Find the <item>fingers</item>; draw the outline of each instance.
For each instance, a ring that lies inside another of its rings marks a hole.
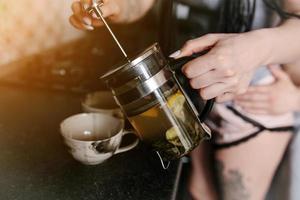
[[[268,101],[235,101],[237,105],[238,105],[245,109],[260,109],[265,110],[269,108]]]
[[[83,24],[82,25],[81,21],[78,20],[75,15],[72,15],[69,19],[69,21],[75,28],[80,29],[84,29]]]
[[[195,78],[190,80],[190,84],[192,88],[201,90],[200,94],[202,98],[206,100],[211,99],[216,97],[220,98],[216,100],[219,102],[223,102],[227,100],[232,100],[232,98],[236,95],[237,95],[236,85],[236,81],[235,77],[231,77],[224,79],[223,80],[219,82],[215,82],[216,79],[221,79],[223,78],[219,78],[213,73],[215,72],[210,71],[209,73],[202,75],[204,76],[199,76]]]
[[[246,94],[259,93],[264,94],[268,94],[270,91],[272,86],[264,85],[260,86],[255,86],[249,87]]]
[[[187,41],[181,50],[181,51],[180,55],[175,58],[178,58],[192,55],[193,53],[197,53],[210,48],[216,44],[221,38],[225,37],[225,34],[208,34],[199,38]]]
[[[201,89],[205,88],[209,90],[209,98],[213,95],[212,99],[213,98],[218,96],[217,101],[222,102],[232,100],[233,96],[236,95],[245,93],[248,87],[251,77],[252,76],[243,77],[239,78],[235,76],[227,71],[215,69],[209,64],[204,63],[210,63],[206,61],[206,57],[202,60],[195,60],[191,62],[184,66],[183,71],[186,77],[190,79],[190,84],[192,88],[197,89]],[[223,85],[217,91],[215,87]],[[198,64],[202,62],[203,61],[203,64]],[[210,90],[213,89],[213,91]]]
[[[237,96],[235,99],[235,103],[240,106],[247,112],[254,114],[269,114],[270,112],[270,97],[268,93],[265,89],[264,87],[253,87],[251,89],[253,90],[249,91],[246,91],[248,92],[243,95]]]
[[[180,51],[171,55],[171,57],[179,58],[184,56],[188,56],[206,49],[211,49],[208,53],[193,60],[184,65],[182,69],[183,74],[190,80],[190,83],[193,88],[201,90],[201,96],[205,99],[209,99],[217,97],[218,102],[232,99],[234,94],[235,95],[244,93],[249,85],[253,72],[250,70],[244,70],[242,65],[244,58],[241,62],[237,59],[239,55],[236,52],[232,46],[236,44],[232,34],[209,34],[199,38],[188,41]]]
[[[90,19],[88,18],[78,18],[77,16],[73,15],[69,18],[69,22],[76,28],[82,30],[94,30],[93,26],[91,25],[92,23]]]
[[[200,94],[202,98],[202,99],[207,100],[212,99],[220,95],[220,94],[224,94],[224,93],[229,91],[230,93],[230,86],[226,85],[228,84],[220,83],[216,83],[212,85],[207,87],[200,90]]]
[[[83,22],[79,19],[74,15],[73,15],[69,18],[69,22],[76,28],[82,30],[93,30],[94,28],[83,23],[81,23]]]
[[[247,112],[255,114],[269,114],[270,112],[270,107],[269,103],[265,101],[266,102],[252,101],[235,101],[235,103],[241,107]]]
[[[190,84],[192,88],[197,89],[199,89],[210,86],[212,83],[213,85],[213,81],[212,81],[215,76],[213,73],[207,73],[203,75],[203,78],[202,76],[198,77],[200,76],[194,78],[190,80]]]
[[[214,80],[219,80],[223,77],[221,77],[213,70],[209,72],[205,73],[204,74],[199,76],[198,74],[201,74],[199,73],[200,69],[195,75],[197,74],[198,76],[195,77],[190,80],[190,84],[192,88],[197,89],[199,89],[210,86],[211,85],[216,81]]]
[[[221,95],[216,98],[216,102],[219,103],[221,103],[232,100],[235,96],[235,94],[231,93],[226,93],[222,95]]]
[[[189,62],[183,66],[182,71],[185,75],[187,78],[191,79],[204,74],[208,72],[214,68],[212,61],[213,59],[211,55],[207,54],[206,54]]]
[[[269,101],[270,98],[268,94],[264,93],[263,94],[261,93],[246,93],[246,94],[238,96],[236,98],[237,101],[246,102],[264,101],[266,102]]]
[[[281,67],[277,66],[272,65],[274,66],[269,66],[269,69],[274,77],[277,79],[275,80],[289,80],[289,76]]]
[[[265,91],[265,88],[263,88],[263,91],[265,92],[260,92],[262,91],[261,87],[254,87],[250,88],[253,90],[249,91],[246,91],[248,92],[244,94],[236,97],[234,101],[244,109],[248,111],[251,110],[257,110],[261,109],[265,110],[270,107],[269,101],[270,103],[270,97],[269,93]]]
[[[82,3],[77,1],[72,4],[71,8],[73,12],[73,14],[70,18],[69,20],[70,22],[75,28],[83,30],[93,30],[93,21],[91,17],[88,14],[83,7]]]
[[[70,22],[75,28],[83,30],[91,30],[95,29],[92,27],[98,27],[103,25],[102,21],[101,20],[97,18],[96,14],[91,14],[87,12],[87,10],[92,4],[92,0],[82,0],[74,2],[73,3],[71,7],[73,14],[70,18],[69,20]],[[101,11],[102,11],[104,17],[110,16],[112,12],[116,10],[116,8],[112,9],[112,3],[108,3],[101,7]],[[105,0],[104,3],[106,2]]]

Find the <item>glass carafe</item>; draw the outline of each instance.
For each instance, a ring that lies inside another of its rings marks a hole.
[[[188,82],[184,77],[180,75],[182,65],[187,62],[191,58],[185,58],[178,60],[167,60],[162,53],[158,44],[155,44],[147,49],[132,61],[105,74],[102,78],[112,91],[116,101],[121,108],[123,112],[137,132],[139,138],[146,143],[150,144],[164,161],[168,161],[179,158],[185,155],[195,148],[202,140],[210,138],[210,129],[202,122],[209,112],[213,104],[213,100],[203,101],[198,95],[198,93],[190,88]]]

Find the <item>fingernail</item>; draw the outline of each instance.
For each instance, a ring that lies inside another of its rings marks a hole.
[[[94,27],[89,25],[83,24],[84,28],[88,30],[94,30]]]
[[[174,58],[178,57],[181,53],[181,50],[179,50],[175,52],[170,55],[169,56],[169,57]]]
[[[83,21],[86,25],[91,26],[92,24],[92,20],[88,17],[83,17]]]

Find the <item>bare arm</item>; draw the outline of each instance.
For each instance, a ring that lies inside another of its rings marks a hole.
[[[247,93],[236,98],[236,102],[245,110],[251,113],[258,114],[282,114],[294,111],[300,111],[300,44],[299,40],[300,34],[300,19],[288,19],[281,26],[271,29],[266,29],[270,35],[269,39],[266,38],[267,43],[272,43],[270,52],[270,56],[266,63],[277,63],[284,64],[284,71],[275,68],[271,69],[276,81],[273,84],[265,86],[253,86],[248,89]],[[300,14],[300,0],[285,0],[285,10],[291,13]]]
[[[217,97],[217,101],[222,102],[233,99],[235,95],[244,93],[247,89],[256,68],[263,65],[280,64],[289,64],[297,62],[300,58],[300,44],[299,40],[300,34],[300,19],[294,18],[290,18],[279,26],[274,28],[261,29],[239,34],[210,34],[187,42],[180,51],[172,55],[177,58],[190,55],[194,53],[200,52],[206,49],[211,49],[208,53],[203,56],[199,57],[188,63],[183,67],[183,71],[190,80],[191,86],[199,91],[203,99],[211,99]],[[300,0],[286,0],[285,5],[289,12],[300,13]]]
[[[287,64],[284,67],[285,70],[289,75],[294,83],[295,84],[298,86],[300,86],[300,55],[299,57],[295,62]],[[285,2],[285,6],[287,11],[300,14],[299,9],[300,11],[300,4],[299,0],[286,0]]]
[[[267,44],[268,48],[268,56],[265,60],[264,64],[288,64],[300,61],[300,44],[299,40],[300,36],[300,19],[290,18],[277,27],[268,29],[261,30],[262,34],[264,34],[265,40]],[[285,0],[284,4],[287,11],[293,13],[300,15],[300,0]]]

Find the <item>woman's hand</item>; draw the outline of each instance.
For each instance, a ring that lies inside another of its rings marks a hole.
[[[104,18],[108,18],[111,22],[116,23],[128,23],[133,22],[139,19],[144,16],[153,5],[156,0],[103,0],[103,5],[101,9]],[[72,4],[72,8],[73,14],[69,19],[71,24],[75,27],[79,29],[86,30],[92,30],[96,27],[103,26],[102,20],[97,19],[96,15],[92,16],[85,10],[92,5],[93,0],[77,0]]]
[[[300,91],[293,83],[290,78],[288,74],[280,68],[272,67],[270,69],[272,73],[276,80],[273,84],[264,86],[256,86],[250,87],[248,91],[244,94],[236,98],[235,102],[240,106],[246,111],[250,113],[257,114],[282,114],[287,112],[296,111],[300,109]]]
[[[195,89],[199,89],[200,94],[203,99],[211,99],[217,97],[217,102],[224,102],[232,99],[238,94],[246,92],[255,69],[262,64],[268,52],[265,46],[263,36],[259,31],[240,34],[209,34],[193,40],[188,41],[180,51],[170,56],[177,58],[191,55],[205,50],[210,49],[208,53],[195,59],[187,64],[183,67],[183,72],[190,81],[191,86]]]
[[[91,16],[87,11],[86,9],[90,7],[92,4],[92,0],[79,0],[81,1],[77,1],[73,2],[72,7],[73,14],[69,19],[70,23],[76,28],[83,30],[92,30],[95,28],[93,27],[98,27],[103,25],[102,21],[95,16]],[[114,22],[117,22],[121,20],[120,17],[120,6],[117,0],[103,0],[103,5],[101,8],[102,13],[103,11],[103,16]]]

